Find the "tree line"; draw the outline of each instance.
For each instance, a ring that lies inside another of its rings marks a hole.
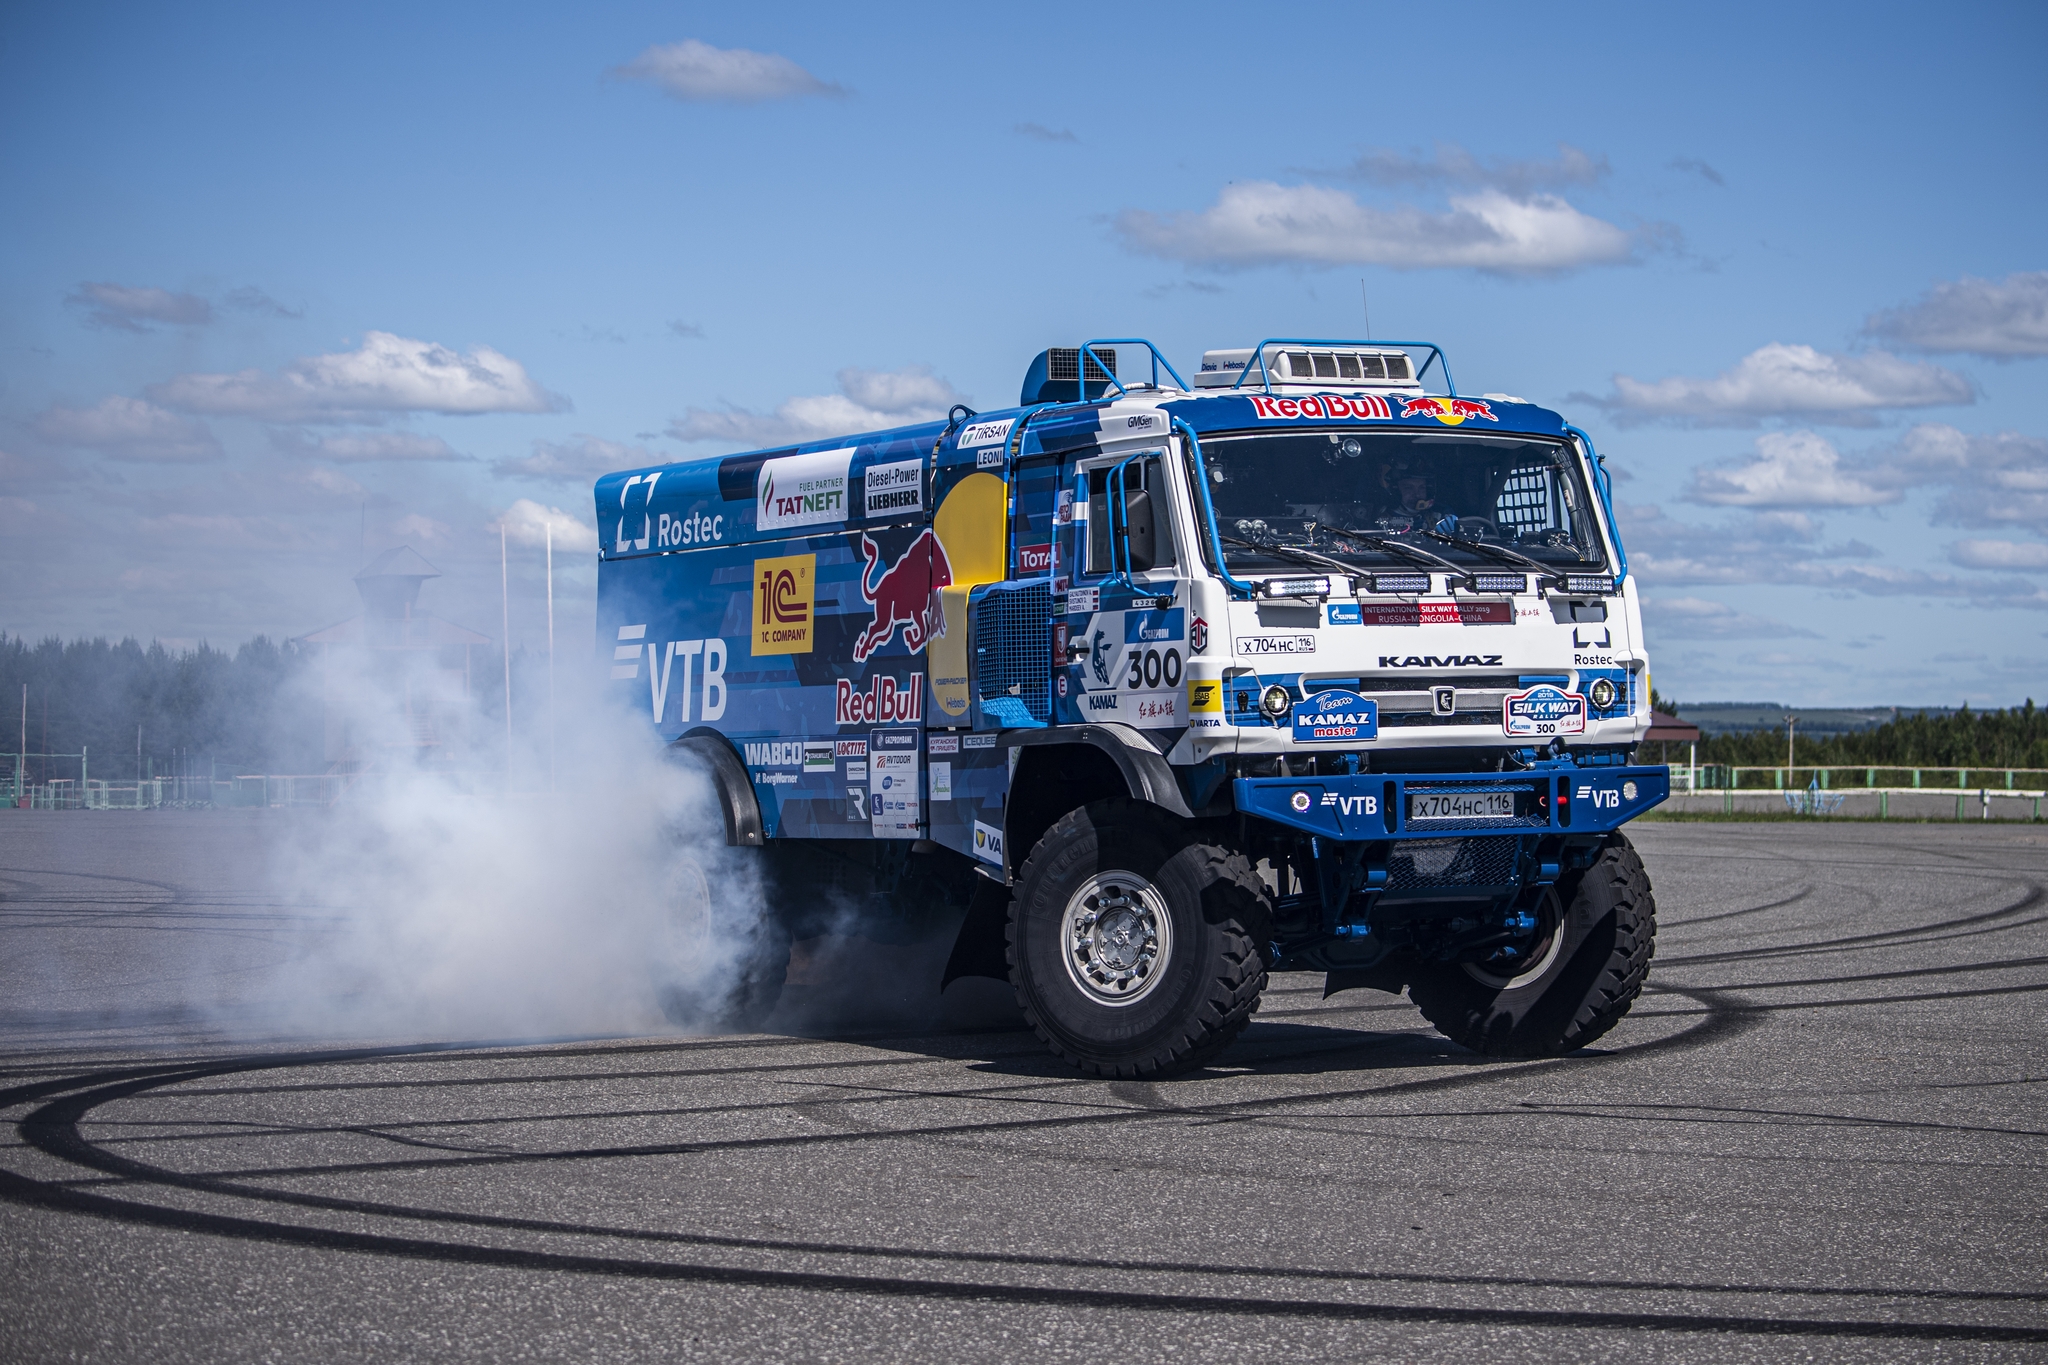
[[[1867,730],[1811,737],[1794,733],[1794,767],[1951,767],[1997,769],[2048,769],[2048,714],[2030,698],[2017,708],[1974,711],[1966,706],[1948,713],[1909,712]],[[1785,731],[1781,729],[1703,735],[1698,747],[1699,763],[1767,767],[1784,766],[1787,755]],[[1669,699],[1653,695],[1653,709],[1682,717],[1682,707]]]

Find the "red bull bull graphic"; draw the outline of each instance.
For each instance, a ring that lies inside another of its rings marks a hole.
[[[1442,424],[1454,426],[1472,419],[1499,422],[1486,402],[1468,399],[1428,396],[1404,400],[1404,409],[1401,415],[1405,418],[1419,415],[1435,417]]]
[[[873,608],[874,619],[853,644],[852,659],[862,663],[892,638],[898,625],[902,625],[904,642],[911,653],[921,652],[932,637],[944,634],[944,618],[939,591],[954,581],[944,548],[931,528],[924,529],[893,565],[882,568],[882,552],[869,535],[862,534],[861,547],[866,564],[859,584],[863,600]]]
[[[1261,420],[1286,419],[1391,420],[1392,414],[1388,400],[1377,395],[1351,397],[1324,395],[1301,398],[1282,398],[1253,394],[1249,399]]]

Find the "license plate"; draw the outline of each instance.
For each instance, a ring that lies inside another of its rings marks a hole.
[[[1514,814],[1514,794],[1510,792],[1433,792],[1429,793],[1411,793],[1409,799],[1409,822],[1498,818],[1512,818]]]

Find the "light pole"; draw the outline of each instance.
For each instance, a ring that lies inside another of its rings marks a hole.
[[[1787,714],[1787,735],[1788,749],[1786,782],[1789,790],[1792,782],[1792,769],[1794,765],[1794,738],[1795,730],[1798,720],[1798,716]]]

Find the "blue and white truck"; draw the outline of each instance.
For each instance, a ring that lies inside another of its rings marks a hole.
[[[857,906],[882,933],[960,922],[948,974],[1006,975],[1029,1022],[1054,1052],[1095,1075],[1142,1078],[1213,1059],[1246,1026],[1272,971],[1322,971],[1328,987],[1404,991],[1446,1037],[1490,1056],[1552,1055],[1588,1045],[1622,1019],[1641,989],[1654,945],[1654,896],[1621,825],[1668,797],[1669,770],[1631,761],[1649,725],[1650,680],[1635,586],[1614,520],[1609,479],[1587,435],[1552,411],[1506,395],[1459,396],[1442,350],[1430,343],[1278,339],[1206,354],[1191,384],[1148,341],[1121,339],[1045,350],[1029,364],[1018,406],[902,428],[605,475],[594,488],[600,532],[598,627],[614,688],[647,710],[658,738],[705,768],[719,794],[726,842],[758,860],[773,894],[711,990],[675,998],[675,1015],[746,1026],[775,1004],[794,937],[816,932],[827,906]],[[725,901],[699,877],[684,914],[718,915]]]

